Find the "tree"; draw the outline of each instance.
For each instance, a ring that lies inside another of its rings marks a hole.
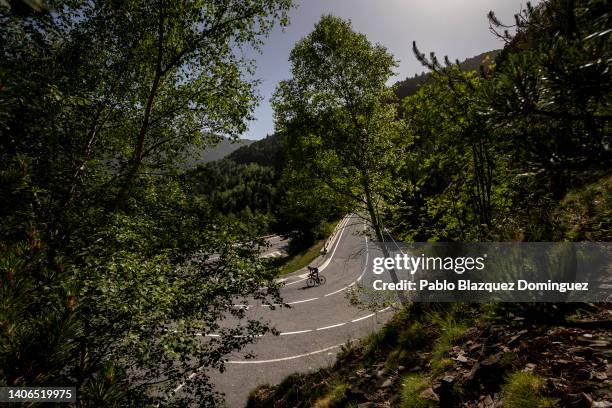
[[[399,135],[395,104],[390,103],[393,99],[393,93],[386,85],[397,64],[393,57],[383,46],[371,44],[364,35],[353,31],[351,23],[334,16],[323,16],[311,34],[296,44],[290,55],[292,67],[292,79],[280,83],[275,93],[273,101],[278,129],[286,134],[290,148],[288,156],[301,166],[302,170],[323,181],[340,199],[363,206],[378,241],[384,242],[384,230],[381,212],[384,198],[394,190],[393,169],[396,165],[398,152],[393,143]]]
[[[301,250],[310,247],[316,240],[325,238],[325,223],[337,220],[350,209],[342,200],[338,200],[333,190],[328,187],[325,182],[301,171],[300,163],[289,162],[283,172],[283,176],[279,183],[280,201],[276,210],[279,231],[291,237],[291,245],[293,249]]]
[[[554,200],[560,199],[576,181],[576,175],[589,167],[591,171],[609,168],[612,158],[609,147],[611,142],[609,124],[612,118],[611,101],[612,80],[609,63],[611,56],[609,4],[602,0],[585,0],[577,1],[555,0],[535,6],[528,5],[516,15],[514,25],[508,26],[499,21],[493,12],[489,13],[492,31],[507,42],[505,52],[500,55],[494,79],[486,82],[483,96],[489,109],[487,113],[488,119],[505,138],[512,140],[516,160],[525,164],[524,171],[543,174],[547,178]],[[513,36],[507,32],[510,26],[517,31]]]
[[[397,230],[403,230],[404,238],[423,240],[455,240],[464,241],[490,239],[498,215],[503,206],[502,168],[508,163],[499,148],[498,140],[480,114],[479,93],[482,81],[474,72],[462,72],[456,67],[449,67],[444,73],[432,73],[432,83],[424,86],[414,95],[405,98],[402,104],[402,116],[406,123],[405,141],[410,147],[410,154],[405,156],[399,178],[406,180],[405,188],[395,205],[399,214],[395,216]]]
[[[0,3],[0,107],[0,368],[0,385],[76,385],[81,404],[94,406],[151,404],[173,394],[169,391],[201,366],[223,369],[223,357],[270,329],[257,321],[247,320],[234,327],[220,329],[218,322],[228,314],[234,297],[278,298],[272,272],[258,259],[257,240],[230,223],[220,222],[207,201],[190,194],[176,176],[176,157],[190,145],[208,143],[211,134],[234,137],[244,130],[256,100],[253,82],[244,78],[252,64],[240,57],[239,47],[257,47],[276,21],[286,22],[290,0],[208,1],[147,1],[48,2],[51,12],[18,14],[5,3]],[[186,385],[191,391],[170,400],[177,403],[205,396],[199,403],[214,405],[211,386],[202,374]],[[219,330],[220,340],[205,341],[195,334]]]
[[[365,36],[354,32],[350,23],[334,16],[323,16],[313,32],[295,46],[291,53],[292,79],[280,83],[273,98],[277,124],[280,130],[286,133],[289,156],[296,162],[296,166],[327,184],[330,189],[346,199],[365,205],[376,234],[382,240],[379,203],[390,182],[388,177],[391,160],[393,138],[397,136],[394,120],[395,106],[385,103],[392,93],[385,85],[396,63],[384,47],[370,44]]]
[[[442,64],[432,52],[428,58],[413,45],[413,50],[418,60],[431,71],[435,82],[422,87],[418,93],[404,100],[402,116],[406,121],[407,138],[411,148],[401,172],[401,178],[409,181],[395,205],[393,218],[397,232],[408,238],[456,240],[490,239],[547,241],[554,238],[557,221],[550,215],[560,211],[555,208],[570,188],[579,188],[585,183],[608,173],[610,166],[610,69],[609,15],[603,0],[570,1],[560,0],[542,3],[534,8],[529,4],[516,15],[514,26],[505,25],[490,12],[491,31],[508,43],[493,63],[480,70],[480,76],[462,71],[459,63],[452,64],[446,57]],[[507,28],[516,28],[516,34],[499,33]]]

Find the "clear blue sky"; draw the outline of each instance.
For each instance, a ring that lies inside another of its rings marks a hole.
[[[262,81],[259,92],[263,99],[254,113],[256,119],[250,123],[250,129],[241,137],[249,139],[260,139],[274,132],[273,114],[269,100],[278,82],[290,77],[289,53],[296,42],[311,32],[322,14],[333,14],[352,21],[355,30],[367,35],[370,41],[384,45],[400,62],[396,79],[400,80],[425,70],[412,55],[411,44],[414,39],[422,52],[435,51],[440,58],[447,54],[451,60],[468,58],[489,50],[501,48],[504,44],[489,32],[487,13],[492,9],[503,22],[512,23],[514,14],[525,4],[524,0],[297,0],[297,7],[290,14],[291,20],[290,25],[284,29],[276,28],[265,41],[261,54],[255,55],[257,68],[256,77]]]

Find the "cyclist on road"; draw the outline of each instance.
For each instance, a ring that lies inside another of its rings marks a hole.
[[[315,277],[317,280],[319,277],[319,271],[317,267],[314,267],[308,266],[308,270],[309,270],[311,276]]]
[[[324,276],[320,275],[319,276],[319,271],[318,267],[314,267],[308,266],[309,274],[306,284],[308,288],[309,287],[317,286],[325,284],[326,280]]]

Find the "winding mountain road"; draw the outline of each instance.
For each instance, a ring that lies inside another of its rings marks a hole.
[[[363,221],[356,216],[347,216],[341,222],[328,247],[328,253],[314,262],[328,281],[325,285],[310,288],[306,287],[307,270],[297,271],[285,277],[281,295],[292,308],[271,308],[263,304],[248,305],[247,316],[268,322],[280,332],[279,336],[266,335],[240,352],[229,357],[224,374],[214,371],[206,373],[212,378],[217,390],[225,394],[227,406],[235,408],[244,407],[249,392],[260,384],[278,384],[287,375],[297,372],[308,372],[333,363],[342,346],[352,340],[360,338],[379,328],[391,315],[388,308],[375,313],[361,310],[349,304],[345,294],[348,288],[358,283],[370,269],[366,235],[362,234],[365,228]],[[246,354],[255,355],[252,359],[245,358]]]

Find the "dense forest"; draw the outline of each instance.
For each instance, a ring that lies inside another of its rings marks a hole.
[[[185,174],[185,182],[193,188],[193,193],[206,196],[222,214],[258,213],[264,215],[272,215],[277,206],[279,195],[278,190],[285,160],[279,137],[272,135],[246,146],[241,147],[232,152],[222,159],[201,165]]]
[[[292,238],[291,252],[297,252],[308,247],[316,240],[324,238],[327,224],[336,220],[349,210],[340,201],[326,200],[321,191],[311,192],[309,197],[301,194],[300,187],[291,184],[289,171],[286,167],[286,156],[283,138],[281,134],[274,134],[246,146],[241,147],[220,160],[204,164],[184,174],[183,180],[193,194],[200,196],[211,203],[213,208],[222,215],[262,234],[277,233]],[[305,185],[312,185],[311,180]]]

